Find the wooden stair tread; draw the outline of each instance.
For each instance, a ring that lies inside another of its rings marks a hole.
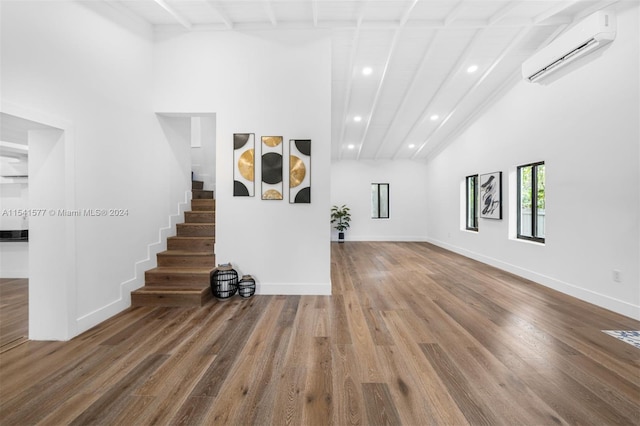
[[[171,236],[167,238],[170,239],[183,239],[187,240],[190,239],[195,240],[210,239],[214,239],[214,238],[213,234],[212,236]]]
[[[158,253],[158,255],[171,256],[186,256],[184,255],[193,256],[214,256],[214,253],[206,251],[193,251],[185,250],[171,249]],[[184,237],[187,238],[209,238],[207,237]]]
[[[145,286],[132,292],[131,295],[132,304],[136,306],[150,306],[185,307],[202,306],[212,299],[212,293],[209,285],[197,285],[195,286],[186,286],[178,288],[174,287],[154,286]]]
[[[214,266],[210,267],[179,267],[161,266],[145,271],[148,273],[160,273],[164,274],[168,273],[179,274],[201,274],[208,273],[212,272],[215,268]]]
[[[199,294],[206,290],[206,291],[210,291],[210,286],[203,286],[180,287],[166,286],[145,286],[133,291],[133,293],[140,294],[144,293],[147,294],[157,294],[155,293],[174,294],[197,293]]]

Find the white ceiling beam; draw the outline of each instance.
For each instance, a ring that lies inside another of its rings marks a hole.
[[[277,22],[277,28],[282,29],[311,29],[315,28],[324,29],[354,30],[358,28],[362,30],[394,30],[399,28],[399,21],[369,21],[360,25],[352,20],[335,21],[319,20],[316,28],[311,20],[305,21],[295,21]],[[442,21],[408,20],[404,26],[404,29],[416,28],[437,30],[442,29],[480,29],[489,27],[489,22],[485,20],[479,21],[456,21],[447,28]],[[271,21],[257,22],[247,22],[243,23],[233,22],[225,18],[225,22],[217,24],[192,24],[191,31],[201,31],[231,29],[240,31],[263,30],[273,29],[274,25]],[[496,24],[493,28],[519,28],[532,25],[531,20],[518,19],[513,21],[509,19]],[[536,26],[552,26],[563,25],[573,22],[570,17],[554,17]],[[155,25],[155,29],[170,26],[170,25]]]
[[[462,11],[463,7],[464,0],[461,0],[447,16],[445,19],[444,23],[446,27],[450,26],[458,17]]]
[[[360,31],[364,15],[364,11],[367,5],[367,1],[360,3],[359,10],[357,14],[357,21],[351,48],[349,59],[348,68],[350,74],[347,78],[347,90],[345,94],[343,108],[344,113],[343,114],[340,136],[338,143],[339,155],[338,159],[342,159],[344,150],[344,137],[346,130],[346,125],[348,121],[353,80],[356,72],[354,68],[355,58],[360,38]]]
[[[424,122],[432,112],[431,109],[435,99],[439,97],[443,90],[449,83],[458,70],[466,63],[472,51],[472,47],[480,38],[480,33],[484,31],[483,29],[479,29],[470,37],[469,41],[454,64],[449,70],[446,77],[441,82],[439,86],[426,104],[418,118],[413,124],[409,130],[402,139],[403,141],[407,141],[418,126]],[[396,159],[403,145],[401,144],[396,150],[392,158]]]
[[[271,0],[264,0],[264,7],[272,26],[274,27],[278,26],[278,23],[274,12],[273,7]]]
[[[413,10],[417,4],[419,0],[413,0],[413,1],[404,13],[400,21],[400,27],[403,27],[407,22]]]
[[[568,1],[560,2],[559,4],[553,3],[555,5],[544,12],[532,18],[535,25],[543,22],[548,19],[562,12],[576,3],[580,0],[570,0]]]
[[[234,25],[232,21],[229,18],[222,10],[219,6],[219,5],[215,3],[211,0],[204,0],[206,4],[210,7],[223,22],[226,28],[230,30],[233,29]]]
[[[394,55],[395,55],[399,37],[401,32],[401,28],[398,28],[395,33],[384,66],[375,94],[374,100],[369,111],[366,123],[358,148],[356,159],[360,159],[360,157],[364,143],[368,133],[373,116],[377,109],[381,92],[384,86],[389,66]]]
[[[619,2],[619,0],[602,0],[592,6],[587,8],[583,10],[575,16],[575,20],[579,20],[594,13],[599,10],[601,10],[614,4]]]
[[[373,116],[376,112],[378,105],[380,96],[385,83],[388,69],[392,59],[396,53],[398,41],[399,40],[403,25],[408,21],[411,13],[415,7],[418,0],[414,0],[404,12],[399,26],[396,30],[385,63],[383,70],[369,114],[367,120],[364,131],[359,144],[356,159],[360,159],[360,157],[366,138],[368,134]]]
[[[176,21],[186,29],[190,31],[192,27],[192,23],[178,13],[174,8],[167,4],[165,0],[152,0],[157,4],[173,17]]]
[[[522,41],[529,33],[532,30],[533,26],[528,26],[530,27],[523,28],[486,70],[483,74],[464,94],[456,103],[455,105],[449,113],[429,135],[412,156],[414,160],[429,143],[435,134],[445,127],[446,123],[454,116],[461,106],[482,84],[494,71],[511,52],[515,50],[520,45]]]
[[[360,31],[359,26],[355,30],[351,45],[351,49],[349,57],[348,68],[349,74],[347,77],[347,86],[343,106],[343,116],[341,122],[342,123],[340,135],[338,143],[339,155],[339,159],[342,159],[344,150],[344,138],[349,115],[349,111],[353,81],[355,74],[354,63],[360,36]]]
[[[507,2],[507,5],[499,10],[495,13],[489,18],[489,26],[493,26],[502,20],[507,16],[515,9],[519,6],[520,2],[515,1]]]
[[[379,157],[388,135],[401,112],[403,112],[410,94],[415,92],[416,86],[420,80],[420,76],[423,75],[424,69],[428,64],[428,60],[431,56],[432,49],[439,34],[436,32],[429,42],[421,59],[420,63],[413,75],[409,85],[403,94],[401,102],[394,114],[390,122],[391,123],[386,129],[379,146],[375,154],[374,159],[379,159]],[[402,144],[404,140],[399,143]]]
[[[312,12],[313,26],[316,27],[318,26],[318,1],[316,0],[312,0],[311,2]]]

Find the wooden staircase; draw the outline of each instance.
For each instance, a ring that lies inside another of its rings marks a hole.
[[[192,190],[191,211],[185,212],[185,222],[177,225],[177,235],[167,238],[167,250],[157,254],[157,267],[145,272],[145,286],[132,292],[131,296],[132,306],[202,306],[212,298],[210,287],[210,278],[215,266],[214,244],[215,238],[215,200],[213,196],[213,191],[203,190],[203,181],[192,181]]]

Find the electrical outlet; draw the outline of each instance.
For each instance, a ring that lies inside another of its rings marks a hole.
[[[621,274],[620,270],[613,270],[612,272],[613,280],[614,282],[618,282],[618,283],[622,281],[621,276]]]

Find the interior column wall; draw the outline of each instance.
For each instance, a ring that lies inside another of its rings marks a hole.
[[[329,223],[331,50],[329,34],[324,32],[274,30],[261,32],[221,32],[159,33],[156,38],[154,67],[155,79],[156,110],[182,112],[198,111],[216,113],[216,259],[218,263],[230,262],[242,273],[250,273],[257,279],[257,293],[325,294],[330,292],[330,227]],[[256,156],[255,197],[233,197],[233,133],[255,133],[256,152],[260,153],[260,136],[282,136],[284,141],[283,154],[284,200],[261,200],[261,157]],[[288,193],[289,139],[312,139],[311,204],[290,204]]]

